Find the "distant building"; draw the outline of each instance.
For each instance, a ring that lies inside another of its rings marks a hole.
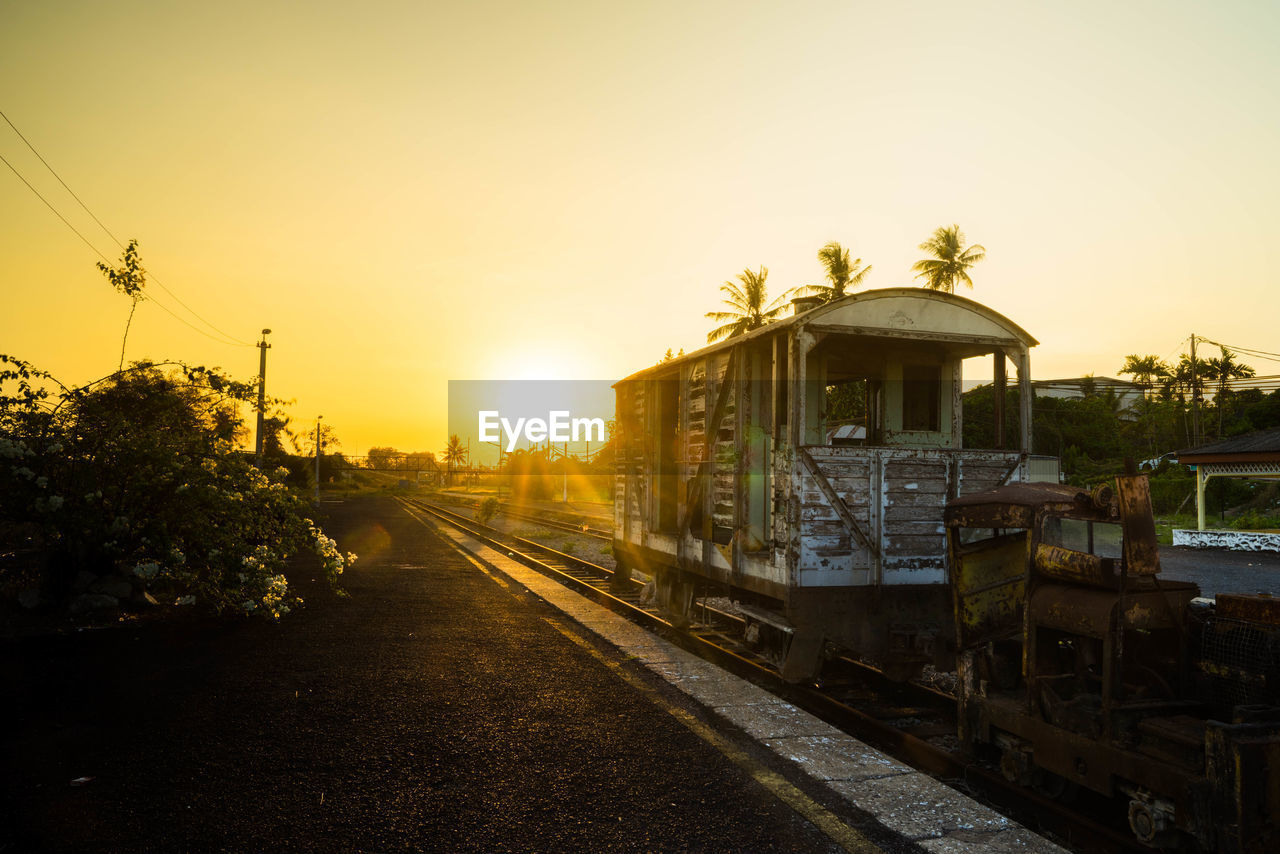
[[[1132,410],[1144,396],[1143,386],[1133,381],[1102,377],[1082,377],[1074,378],[1032,381],[1031,385],[1036,396],[1064,399],[1082,399],[1090,393],[1101,395],[1110,392],[1116,397],[1120,411]]]
[[[1197,479],[1197,528],[1203,532],[1205,525],[1204,491],[1206,482],[1212,477],[1227,477],[1269,479],[1280,479],[1280,429],[1270,429],[1228,438],[1177,452],[1178,462],[1195,468]],[[1276,538],[1267,548],[1280,547],[1280,538]]]

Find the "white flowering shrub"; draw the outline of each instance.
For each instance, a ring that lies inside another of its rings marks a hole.
[[[306,516],[306,501],[284,484],[289,469],[274,466],[264,474],[235,442],[244,430],[235,405],[253,399],[255,386],[231,380],[217,371],[178,365],[167,372],[144,362],[91,386],[68,389],[24,362],[0,354],[0,547],[33,542],[43,556],[40,582],[47,599],[65,600],[79,570],[123,576],[161,602],[220,611],[231,610],[277,619],[299,605],[282,572],[286,559],[304,549],[315,551],[333,584],[354,560]]]

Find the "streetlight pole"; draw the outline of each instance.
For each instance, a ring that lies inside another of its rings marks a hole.
[[[256,429],[256,454],[257,466],[261,468],[263,463],[265,393],[265,382],[267,350],[271,347],[266,342],[266,336],[272,332],[269,328],[263,328],[262,333],[262,339],[257,345],[260,350],[260,363]]]
[[[315,504],[319,508],[320,500],[320,469],[321,447],[321,425],[322,415],[318,415],[316,429],[315,472]]]

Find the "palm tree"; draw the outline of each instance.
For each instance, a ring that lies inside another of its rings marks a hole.
[[[452,434],[449,439],[443,455],[447,465],[448,483],[452,486],[452,473],[454,464],[464,462],[466,457],[466,449],[461,440],[458,434]]]
[[[1252,367],[1235,361],[1235,354],[1220,345],[1221,357],[1207,360],[1207,378],[1216,381],[1217,387],[1214,401],[1218,412],[1218,437],[1221,438],[1223,426],[1223,415],[1228,392],[1228,384],[1231,379],[1241,379],[1255,376],[1256,372]]]
[[[812,285],[797,289],[798,293],[820,296],[825,303],[845,296],[847,289],[860,286],[871,269],[871,265],[862,266],[862,258],[850,260],[850,251],[842,246],[839,242],[832,241],[822,247],[817,256],[826,269],[826,276],[831,285]]]
[[[767,295],[765,282],[769,271],[763,265],[756,273],[747,268],[737,277],[742,286],[727,280],[719,289],[728,295],[723,302],[735,310],[706,313],[707,317],[723,324],[709,332],[707,338],[708,342],[735,337],[762,326],[776,319],[787,307],[785,302],[791,291],[785,293],[766,306]]]
[[[977,244],[964,248],[965,237],[956,224],[949,227],[939,227],[928,240],[919,245],[920,249],[930,252],[934,257],[920,260],[912,266],[912,270],[917,271],[917,278],[924,277],[926,288],[953,293],[957,282],[962,282],[972,289],[973,283],[968,273],[968,268],[985,258],[985,248]]]
[[[1184,427],[1184,433],[1189,444],[1198,445],[1202,439],[1199,410],[1200,405],[1204,398],[1206,380],[1212,373],[1207,360],[1197,357],[1193,358],[1187,354],[1182,354],[1179,361],[1170,374],[1162,383],[1161,395],[1166,399],[1176,399],[1183,411],[1184,423],[1186,419],[1186,398],[1190,396],[1192,418],[1189,427]]]
[[[1202,400],[1207,379],[1214,373],[1207,360],[1198,357],[1193,360],[1188,354],[1182,354],[1178,364],[1164,381],[1163,385],[1168,392],[1180,395],[1189,395],[1194,401]]]
[[[1171,376],[1171,369],[1169,365],[1155,355],[1140,356],[1135,353],[1127,356],[1124,364],[1118,373],[1131,375],[1134,381],[1142,387],[1145,391],[1149,391],[1157,381]]]

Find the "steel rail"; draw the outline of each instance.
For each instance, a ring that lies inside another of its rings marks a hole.
[[[582,579],[517,550],[513,546],[539,553],[570,567],[610,580],[614,574],[606,568],[532,540],[502,532],[456,513],[420,500],[399,498],[402,506],[419,510],[430,514],[480,541],[499,549],[506,555],[540,571],[548,571],[579,592],[605,597],[607,601],[629,611],[638,611],[653,617],[654,615],[621,597],[588,583]],[[629,580],[630,587],[638,593],[645,583],[633,578]],[[671,627],[669,622],[661,621],[664,626]]]
[[[537,512],[535,508],[526,508],[518,509],[509,503],[502,503],[498,512],[510,518],[520,519],[560,530],[610,542],[614,539],[612,530],[592,527],[588,524],[577,523]],[[451,495],[450,497],[458,499],[457,503],[461,506],[475,508],[479,507],[479,500],[469,499],[462,496]],[[406,499],[419,501],[422,499]],[[548,513],[561,511],[546,511]]]
[[[400,499],[435,515],[470,535],[503,549],[509,556],[518,557],[518,553],[511,550],[510,544],[503,542],[499,537],[514,541],[518,546],[542,553],[607,582],[612,582],[614,573],[607,568],[533,540],[499,530],[447,509],[419,499]],[[623,612],[665,628],[679,628],[661,616],[658,608],[647,608],[623,598]],[[747,621],[744,617],[707,605],[700,605],[699,610],[705,616],[710,614],[720,621],[744,629]],[[583,579],[570,576],[575,587],[587,591],[604,593],[606,604],[618,598],[614,592],[589,583],[582,588]],[[714,621],[705,619],[700,624],[695,622],[693,630],[723,630]],[[648,582],[631,576],[629,583],[637,597]],[[530,568],[540,569],[547,568],[563,576],[555,567],[547,567],[536,559]]]
[[[565,531],[579,534],[606,541],[613,542],[613,532],[587,525],[579,525],[566,521],[523,511],[517,511],[505,506],[499,511],[510,518],[521,519]]]

